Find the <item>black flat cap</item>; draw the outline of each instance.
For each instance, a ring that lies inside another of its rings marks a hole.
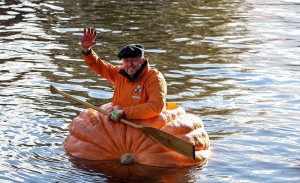
[[[143,45],[139,44],[130,44],[128,45],[127,45],[121,49],[118,55],[119,60],[120,59],[125,58],[130,58],[138,56],[142,56],[143,58],[144,54],[144,49]]]

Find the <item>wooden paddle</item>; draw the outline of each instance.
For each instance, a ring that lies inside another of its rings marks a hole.
[[[125,119],[121,119],[120,121],[135,128],[140,129],[142,132],[148,136],[154,141],[162,145],[191,159],[195,159],[195,146],[192,144],[186,141],[168,133],[156,128],[138,125],[129,121]],[[110,113],[100,108],[86,102],[80,100],[64,92],[60,91],[52,85],[51,84],[50,89],[51,93],[56,94],[60,94],[69,99],[73,101],[75,101],[87,107],[91,108],[100,112],[106,115],[110,115],[108,114]]]

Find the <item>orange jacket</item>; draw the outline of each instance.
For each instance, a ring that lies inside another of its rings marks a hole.
[[[145,119],[153,117],[159,115],[165,107],[166,101],[167,89],[165,80],[163,76],[160,72],[155,69],[150,68],[148,61],[145,62],[144,67],[139,76],[137,80],[130,81],[124,74],[123,66],[115,66],[108,63],[100,59],[94,51],[92,50],[90,55],[82,54],[85,61],[87,65],[97,73],[115,85],[112,103],[114,105],[120,105],[125,114],[128,119]]]

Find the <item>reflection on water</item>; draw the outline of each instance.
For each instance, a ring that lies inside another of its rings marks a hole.
[[[298,124],[300,104],[299,86],[300,80],[299,69],[299,3],[295,0],[284,0],[279,2],[267,1],[260,2],[251,0],[225,1],[88,1],[77,0],[73,1],[21,1],[11,0],[0,2],[0,120],[1,124],[0,153],[1,171],[0,180],[10,182],[55,182],[77,181],[90,182],[139,181],[143,180],[168,182],[299,182],[299,174],[300,160],[298,154],[300,141]],[[59,88],[95,105],[110,102],[113,91],[112,85],[91,71],[83,62],[81,56],[80,41],[83,27],[94,26],[98,34],[95,50],[102,58],[116,64],[120,63],[116,56],[120,48],[129,43],[142,43],[146,48],[146,54],[152,66],[163,72],[168,84],[168,101],[176,101],[188,111],[201,117],[210,136],[214,154],[207,166],[184,169],[161,169],[139,165],[128,168],[115,169],[115,162],[98,163],[71,159],[62,148],[62,144],[68,133],[69,123],[84,107],[72,104],[58,96],[50,94],[49,87],[52,83]]]
[[[69,159],[74,165],[75,167],[88,172],[92,174],[97,173],[105,174],[108,181],[118,182],[126,180],[126,182],[138,182],[142,181],[157,182],[176,182],[180,176],[182,182],[189,181],[189,177],[187,176],[192,169],[197,170],[201,169],[196,167],[192,168],[184,168],[180,169],[170,168],[152,167],[139,164],[127,165],[120,165],[119,160],[113,161],[89,161],[77,159]],[[101,180],[102,178],[102,182],[104,178],[102,175]]]

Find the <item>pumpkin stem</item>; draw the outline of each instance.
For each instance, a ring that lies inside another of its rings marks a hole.
[[[120,159],[121,163],[121,164],[128,165],[136,163],[137,160],[135,156],[131,153],[126,153],[122,155]]]

